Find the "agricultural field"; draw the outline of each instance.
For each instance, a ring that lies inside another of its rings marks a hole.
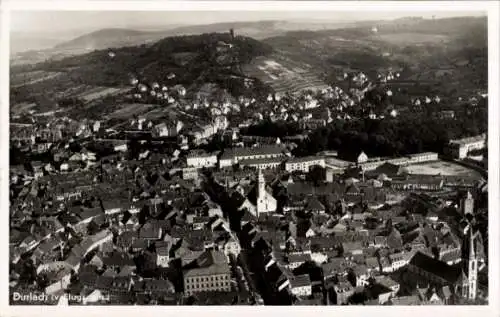
[[[407,45],[430,44],[434,44],[445,43],[449,41],[449,37],[445,35],[439,34],[412,33],[396,33],[382,34],[378,33],[366,38],[371,40],[387,42],[387,43],[395,45]]]
[[[412,174],[427,175],[438,175],[440,174],[444,176],[473,176],[482,177],[475,171],[470,169],[454,163],[442,161],[433,162],[422,164],[409,165],[405,168]]]
[[[167,117],[172,118],[176,117],[178,116],[177,112],[170,107],[165,107],[167,108],[157,108],[150,111],[141,115],[148,120],[156,120]]]
[[[82,84],[80,85],[76,85],[72,87],[67,87],[69,88],[59,91],[57,91],[54,95],[57,99],[73,97],[81,94],[93,88],[95,88],[91,86]]]
[[[134,116],[143,114],[155,107],[155,105],[149,104],[144,104],[134,103],[132,104],[122,104],[118,106],[116,110],[107,116],[108,119],[128,119]]]
[[[25,113],[31,110],[36,107],[36,103],[30,103],[24,102],[26,103],[19,103],[11,106],[10,109],[12,115],[19,115],[23,113]]]
[[[85,101],[86,102],[91,102],[95,100],[109,96],[111,96],[121,94],[130,91],[130,88],[121,88],[101,87],[95,87],[75,96],[73,97],[76,97]]]
[[[277,57],[266,58],[262,57],[258,58],[244,69],[245,72],[248,76],[257,78],[266,84],[270,85],[277,93],[283,93],[288,91],[295,92],[311,89],[312,90],[320,90],[328,87],[322,80],[317,77],[307,64],[300,64],[283,58]]]
[[[36,71],[30,72],[24,72],[11,75],[10,79],[10,83],[12,87],[19,87],[45,81],[45,80],[54,79],[58,77],[63,73],[59,72]]]

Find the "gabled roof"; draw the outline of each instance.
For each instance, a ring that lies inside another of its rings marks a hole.
[[[305,208],[306,211],[325,211],[325,207],[316,197],[312,197],[307,200],[307,204]]]
[[[298,287],[311,286],[311,280],[309,274],[305,274],[301,275],[295,276],[289,280],[292,288]]]
[[[451,284],[457,283],[462,277],[464,273],[460,266],[451,266],[442,261],[433,258],[419,251],[414,255],[409,264],[417,267],[424,271],[442,278]]]
[[[421,301],[417,295],[412,295],[414,296],[404,296],[396,297],[391,299],[392,304],[397,306],[402,305],[408,306],[409,305],[420,305],[421,303]]]
[[[386,162],[375,169],[373,172],[374,173],[378,175],[383,174],[390,177],[395,175],[399,175],[405,172],[406,170],[404,167]]]

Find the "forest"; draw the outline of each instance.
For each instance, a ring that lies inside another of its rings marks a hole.
[[[323,150],[337,150],[340,158],[350,160],[356,158],[362,150],[370,157],[389,156],[397,156],[429,151],[443,153],[447,145],[451,139],[473,136],[487,131],[487,108],[483,107],[458,118],[446,119],[440,119],[425,114],[417,114],[411,113],[393,118],[381,120],[373,120],[368,118],[353,120],[337,120],[326,126],[313,131],[295,150],[295,156],[303,156],[312,155]],[[264,121],[245,129],[242,133],[259,136],[282,137],[296,134],[300,131],[294,123]]]

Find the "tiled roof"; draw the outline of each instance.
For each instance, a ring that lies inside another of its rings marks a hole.
[[[433,258],[427,255],[420,252],[417,252],[410,261],[410,265],[414,265],[422,270],[442,278],[448,282],[453,284],[457,282],[463,272],[459,266],[451,266],[442,261]]]
[[[481,141],[486,139],[486,135],[484,134],[476,136],[460,139],[454,140],[450,140],[450,144],[454,144],[463,145],[476,142]]]
[[[404,306],[411,305],[420,305],[421,303],[419,296],[415,295],[411,296],[404,296],[396,297],[391,299],[392,304],[397,306],[400,305],[406,305]]]
[[[309,156],[305,157],[297,157],[291,158],[288,160],[287,160],[286,164],[290,164],[308,162],[322,160],[324,160],[324,158],[320,156]]]
[[[227,262],[224,254],[219,251],[208,251],[203,253],[198,257],[197,261],[200,267],[189,269],[184,272],[184,277],[203,276],[222,274],[230,274],[230,268]],[[209,264],[206,266],[204,265]]]
[[[311,286],[311,280],[308,274],[304,274],[302,275],[294,276],[291,280],[290,278],[290,283],[292,288],[298,287]]]
[[[239,163],[242,166],[244,166],[249,165],[247,166],[262,164],[278,164],[282,162],[283,160],[284,159],[279,157],[277,158],[268,158],[250,159],[240,160]]]
[[[288,151],[284,147],[276,145],[270,146],[265,146],[249,148],[248,147],[228,149],[225,149],[221,159],[226,159],[234,157],[240,157],[258,155],[273,155],[284,154]]]
[[[391,288],[400,284],[387,276],[376,276],[375,279],[377,283],[382,285],[388,288]]]

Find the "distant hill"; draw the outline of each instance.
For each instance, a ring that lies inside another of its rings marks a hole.
[[[444,69],[455,69],[454,77],[464,81],[466,76],[484,86],[487,75],[485,67],[487,60],[487,21],[485,17],[461,17],[459,18],[433,19],[411,18],[388,21],[373,22],[344,28],[312,31],[294,31],[278,36],[268,38],[263,41],[274,48],[282,57],[309,65],[328,76],[340,69],[342,71],[350,70],[367,72],[373,74],[382,69],[390,67],[397,69],[408,69],[412,75],[416,73],[434,76],[430,73]]]
[[[77,49],[84,49],[89,50],[104,49],[112,47],[118,47],[136,45],[157,40],[164,37],[163,32],[151,31],[141,31],[130,29],[125,29],[111,28],[109,29],[103,29],[80,36],[72,40],[55,45],[54,49],[58,50]]]
[[[188,88],[200,86],[209,83],[214,83],[235,93],[239,89],[243,89],[244,75],[240,70],[242,66],[249,63],[257,56],[264,56],[273,52],[272,47],[249,37],[237,36],[232,40],[230,33],[211,33],[207,34],[169,37],[148,45],[125,47],[113,49],[114,56],[110,56],[110,50],[98,50],[82,55],[67,57],[60,60],[48,61],[29,66],[11,67],[11,73],[26,71],[32,71],[59,72],[64,74],[54,80],[54,85],[70,81],[76,85],[84,84],[94,86],[129,86],[131,77],[138,78],[141,82],[149,84],[153,82],[166,83],[170,85],[181,84]],[[169,78],[169,74],[175,74],[175,79]]]
[[[192,35],[206,33],[217,33],[226,32],[230,29],[234,29],[236,34],[251,37],[257,39],[263,39],[275,36],[283,35],[290,31],[301,30],[318,30],[344,28],[344,27],[362,24],[372,24],[372,22],[355,22],[349,23],[327,22],[282,21],[278,20],[271,20],[267,21],[235,22],[216,23],[212,24],[183,26],[157,31],[142,31],[131,29],[103,29],[83,35],[69,41],[64,42],[54,46],[53,50],[88,50],[103,49],[127,46],[132,46],[155,42],[165,37],[185,35]]]

